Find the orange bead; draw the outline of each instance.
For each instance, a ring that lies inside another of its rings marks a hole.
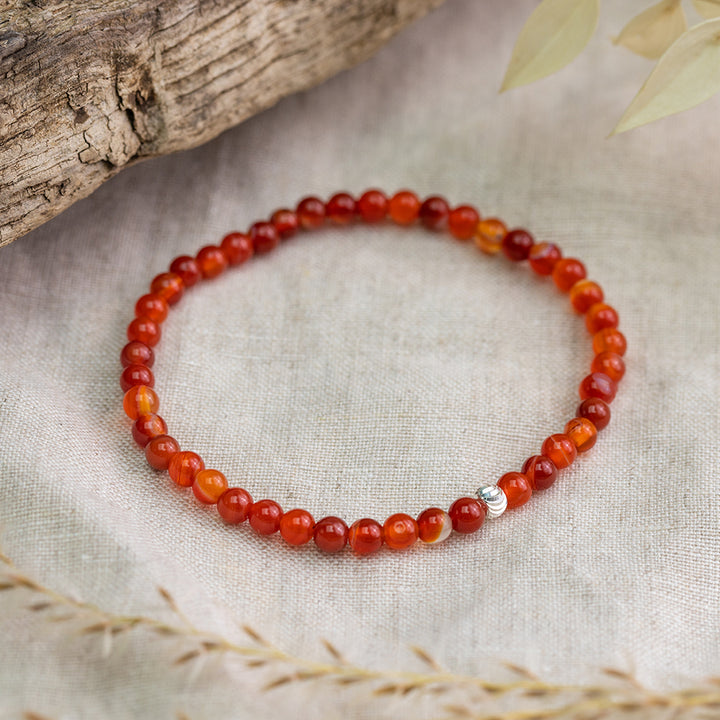
[[[250,259],[253,254],[253,245],[250,236],[245,233],[236,232],[232,232],[223,237],[220,246],[228,261],[229,265],[234,266],[240,265]],[[297,228],[297,219],[295,225]]]
[[[182,487],[189,487],[193,485],[196,475],[205,468],[204,462],[200,456],[193,452],[186,451],[180,452],[173,456],[168,467],[168,471],[171,478],[176,484]]]
[[[150,286],[151,292],[161,296],[170,305],[176,304],[181,298],[184,292],[185,286],[181,277],[174,272],[167,272],[156,276],[152,281]]]
[[[244,521],[248,516],[249,511],[252,504],[252,498],[248,492],[241,488],[230,488],[220,496],[217,505],[218,512],[225,522],[231,524],[238,524]]]
[[[571,440],[575,446],[578,453],[584,453],[591,449],[595,444],[597,437],[597,429],[591,421],[583,417],[579,417],[571,420],[565,425],[565,433]]]
[[[217,470],[211,469],[202,469],[196,475],[192,487],[193,493],[200,502],[206,504],[216,504],[220,498],[228,488],[228,482],[224,474]]]
[[[598,284],[590,280],[584,279],[575,283],[569,292],[570,301],[574,309],[580,313],[585,313],[593,304],[601,302],[604,298],[604,294],[602,289]]]
[[[145,447],[152,438],[167,434],[167,426],[163,418],[154,414],[149,415],[141,415],[135,422],[132,429],[133,437],[140,447]]]
[[[357,209],[360,216],[365,223],[376,223],[380,222],[386,218],[388,210],[388,200],[385,194],[381,190],[371,189],[362,194],[357,202]]]
[[[129,341],[138,341],[150,347],[154,347],[159,341],[161,337],[161,330],[159,324],[149,318],[144,316],[140,316],[132,320],[129,324],[127,330],[127,337]]]
[[[533,271],[539,275],[544,276],[550,276],[557,262],[561,259],[561,250],[553,243],[542,242],[532,246],[528,257],[529,263]]]
[[[212,245],[201,248],[198,252],[196,258],[203,278],[208,279],[215,278],[225,271],[228,265],[228,259],[220,247]]]
[[[571,465],[577,457],[577,450],[575,445],[571,439],[565,434],[554,434],[549,437],[542,443],[541,454],[549,458],[558,469],[562,469]]]
[[[474,241],[476,246],[483,252],[489,255],[494,255],[500,252],[502,248],[502,243],[508,231],[506,225],[500,220],[496,218],[488,218],[480,220],[477,227]]]
[[[297,206],[296,212],[300,227],[306,230],[310,230],[320,227],[323,223],[325,219],[325,204],[317,197],[311,196],[302,199]]]
[[[145,447],[145,453],[148,463],[154,468],[160,470],[166,470],[173,456],[180,451],[180,447],[177,441],[173,438],[167,435],[160,435],[151,439]]]
[[[169,307],[166,301],[160,296],[154,293],[149,293],[139,298],[135,306],[135,313],[137,317],[144,316],[157,323],[161,323],[167,318]]]
[[[502,476],[497,483],[497,487],[501,488],[507,497],[507,508],[512,509],[523,505],[528,502],[532,495],[532,487],[530,481],[527,476],[522,473],[516,472],[509,472]]]
[[[592,372],[604,373],[615,382],[620,381],[624,375],[625,371],[625,364],[623,358],[618,354],[611,352],[602,352],[595,356],[592,362],[591,367]]]
[[[357,521],[350,526],[348,534],[348,543],[353,551],[359,555],[366,555],[379,550],[383,543],[383,528],[374,520],[365,518]]]
[[[388,207],[389,215],[393,222],[400,225],[405,226],[409,225],[416,221],[418,217],[421,203],[416,194],[410,191],[404,190],[398,192],[390,199]]]
[[[591,306],[587,311],[585,318],[587,330],[593,335],[605,328],[616,328],[619,323],[619,317],[616,310],[609,305],[599,302]]]
[[[130,387],[124,396],[123,403],[124,410],[129,418],[136,420],[142,415],[148,415],[155,414],[159,407],[159,401],[158,397],[152,388],[141,385]]]
[[[283,538],[288,544],[296,546],[305,544],[313,538],[314,530],[314,520],[311,514],[305,510],[301,509],[293,509],[283,515],[280,521],[280,533]]]
[[[429,544],[440,542],[448,538],[452,531],[452,519],[446,511],[436,507],[432,507],[421,512],[417,519],[419,539],[424,543]]]
[[[468,240],[475,234],[480,218],[479,214],[475,208],[471,206],[465,205],[453,209],[448,216],[448,228],[452,236],[461,241]]]
[[[604,328],[595,334],[592,341],[593,345],[593,349],[596,354],[607,351],[615,353],[621,356],[625,354],[627,347],[625,336],[620,331],[615,328]]]
[[[398,513],[390,516],[385,522],[383,526],[384,540],[386,545],[392,549],[407,549],[417,541],[419,534],[418,523],[410,516],[403,513]]]
[[[562,258],[556,264],[551,275],[558,289],[563,292],[569,292],[574,284],[586,277],[586,270],[582,262],[574,258]]]

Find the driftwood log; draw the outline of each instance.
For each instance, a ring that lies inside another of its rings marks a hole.
[[[197,146],[293,92],[308,88],[368,57],[403,26],[441,4],[443,0],[222,0],[0,0],[0,246],[7,244],[89,194],[122,169],[141,160]]]

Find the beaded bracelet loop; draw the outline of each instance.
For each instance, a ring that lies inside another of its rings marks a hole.
[[[181,487],[190,487],[201,504],[216,505],[220,517],[230,525],[246,521],[260,535],[279,533],[287,543],[296,547],[312,541],[324,552],[338,552],[348,545],[361,556],[378,550],[384,544],[395,550],[408,548],[418,541],[430,545],[446,539],[452,531],[463,534],[475,533],[487,518],[498,518],[504,511],[525,505],[534,492],[545,490],[555,482],[559,471],[571,465],[579,453],[587,452],[595,444],[597,435],[610,421],[610,407],[625,368],[626,339],[618,329],[619,319],[616,310],[604,302],[604,294],[598,283],[587,279],[584,264],[575,258],[564,258],[555,243],[537,242],[525,229],[509,230],[498,218],[481,218],[476,208],[465,204],[452,209],[442,196],[432,196],[422,201],[412,192],[403,190],[390,197],[372,188],[356,199],[346,192],[336,194],[326,203],[314,196],[302,199],[295,210],[279,209],[268,220],[254,223],[247,233],[233,232],[224,237],[219,246],[204,246],[195,257],[181,256],[173,260],[168,271],[153,278],[149,292],[137,300],[134,317],[127,329],[128,344],[121,351],[122,372],[120,383],[125,394],[123,403],[126,414],[134,422],[131,433],[153,468],[168,471],[172,480]],[[447,230],[457,241],[472,241],[486,255],[504,254],[512,262],[528,261],[530,268],[540,276],[550,276],[559,290],[569,296],[573,309],[584,317],[595,355],[588,374],[579,385],[580,405],[562,433],[552,434],[542,444],[540,453],[529,457],[519,472],[508,472],[495,483],[483,483],[474,496],[459,497],[447,511],[435,506],[422,511],[416,519],[405,513],[392,514],[382,525],[369,517],[358,520],[349,527],[342,519],[330,515],[316,522],[308,511],[296,508],[286,512],[272,499],[253,500],[247,489],[231,487],[221,471],[206,468],[203,459],[193,451],[182,451],[161,416],[151,368],[154,361],[153,347],[158,343],[169,308],[179,302],[185,291],[200,281],[215,278],[231,266],[242,265],[255,254],[265,254],[301,230],[314,230],[327,222],[345,226],[357,220],[375,224],[389,220],[403,227],[418,222],[431,231]]]

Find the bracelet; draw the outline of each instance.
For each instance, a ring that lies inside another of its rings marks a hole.
[[[126,329],[129,342],[121,351],[123,402],[125,412],[133,422],[132,433],[153,469],[168,471],[171,479],[180,487],[190,487],[201,504],[216,505],[221,519],[232,525],[246,521],[261,536],[278,532],[287,543],[296,547],[313,541],[320,550],[333,553],[348,545],[358,556],[375,552],[384,544],[393,549],[405,549],[417,543],[433,544],[446,539],[452,531],[463,534],[475,533],[487,518],[498,518],[505,510],[523,506],[534,492],[545,490],[555,482],[558,473],[595,444],[597,435],[610,421],[610,406],[625,370],[626,340],[618,328],[619,319],[616,310],[604,302],[604,294],[598,283],[587,279],[585,266],[576,258],[564,258],[554,243],[537,242],[525,229],[509,230],[498,218],[481,218],[476,208],[466,204],[452,209],[442,196],[431,196],[421,202],[417,195],[405,189],[390,197],[375,189],[366,191],[357,200],[347,193],[337,193],[326,203],[316,197],[305,197],[294,210],[278,209],[268,221],[255,222],[247,233],[233,232],[224,237],[219,246],[204,246],[195,257],[181,256],[173,260],[168,271],[153,278],[149,293],[140,297],[135,306],[135,317]],[[389,220],[406,227],[418,221],[430,231],[447,231],[458,241],[471,241],[486,255],[504,254],[512,262],[528,261],[530,268],[540,276],[550,276],[559,290],[568,294],[574,311],[584,316],[595,355],[588,375],[579,384],[580,405],[562,433],[552,434],[543,442],[540,453],[528,458],[520,472],[507,472],[496,483],[483,483],[474,496],[461,497],[446,511],[435,506],[422,511],[416,519],[405,513],[392,514],[383,524],[365,517],[350,525],[332,515],[315,522],[310,513],[300,508],[284,512],[278,503],[267,498],[255,502],[245,488],[229,487],[227,478],[218,470],[207,468],[196,452],[182,451],[161,416],[151,368],[154,361],[153,347],[158,343],[169,308],[179,302],[185,291],[200,281],[215,278],[231,266],[239,266],[256,254],[265,254],[299,231],[317,229],[327,222],[345,226],[359,219],[370,224]]]

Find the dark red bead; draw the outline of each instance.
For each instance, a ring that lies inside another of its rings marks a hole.
[[[272,223],[263,221],[254,223],[251,227],[249,232],[252,242],[255,254],[264,254],[269,252],[279,245],[279,238],[278,231]]]
[[[418,215],[421,222],[428,229],[439,231],[446,229],[450,212],[449,204],[442,196],[430,196],[422,204]]]
[[[558,473],[557,469],[553,462],[547,457],[542,455],[538,455],[530,457],[526,460],[522,468],[522,473],[527,476],[533,491],[541,491],[547,489],[556,481]]]
[[[121,363],[125,368],[131,365],[143,365],[147,367],[152,367],[154,360],[154,352],[150,347],[139,341],[132,341],[123,347],[120,357]]]
[[[159,435],[151,439],[145,447],[145,451],[147,462],[154,468],[160,470],[167,470],[172,457],[180,451],[180,447],[177,441],[173,438],[167,435]]]
[[[453,528],[456,532],[466,534],[475,532],[483,525],[487,511],[486,506],[475,499],[470,497],[462,497],[455,501],[449,510],[449,515],[452,521]]]
[[[245,262],[251,258],[253,254],[253,247],[251,238],[247,234],[238,232],[233,232],[226,235],[222,240],[220,246],[230,266],[236,266]]]
[[[297,233],[299,226],[299,222],[297,214],[293,211],[288,209],[283,208],[275,211],[271,217],[271,221],[278,233],[279,237],[283,240],[288,238]]]
[[[375,189],[371,189],[362,194],[357,203],[357,209],[363,221],[367,223],[377,223],[382,221],[387,217],[389,201],[387,197],[382,191]]]
[[[132,426],[132,434],[137,444],[144,448],[152,438],[167,434],[167,426],[163,418],[155,414],[141,415]]]
[[[502,242],[502,250],[506,257],[513,261],[522,261],[527,259],[534,244],[534,240],[531,234],[523,229],[514,229],[507,233]]]
[[[217,277],[225,271],[228,265],[228,260],[225,254],[220,247],[210,245],[201,248],[197,255],[197,259],[203,278],[210,279]]]
[[[464,205],[453,209],[450,213],[448,219],[448,227],[451,234],[457,239],[463,241],[472,238],[476,232],[480,217],[476,209],[472,206]]]
[[[122,373],[120,379],[120,384],[123,392],[127,391],[130,387],[137,385],[144,385],[150,387],[154,387],[154,377],[152,372],[147,366],[141,365],[130,365],[125,368]]]
[[[357,204],[354,198],[348,193],[342,192],[332,196],[326,205],[326,215],[329,220],[335,224],[344,225],[351,223],[357,216]]]
[[[262,535],[269,535],[278,532],[283,512],[279,504],[272,500],[264,499],[252,504],[249,511],[249,522],[255,531]]]
[[[179,276],[186,287],[192,287],[200,280],[201,276],[200,268],[195,258],[185,255],[177,257],[173,260],[170,266],[170,271]]]
[[[609,405],[603,400],[597,397],[589,397],[582,401],[578,407],[577,414],[579,417],[583,417],[591,421],[595,426],[598,431],[602,430],[609,424],[611,417],[611,411]]]
[[[310,196],[301,200],[297,207],[297,214],[300,226],[306,230],[318,228],[324,223],[325,217],[325,205],[318,197]]]
[[[343,549],[347,543],[348,535],[348,528],[345,522],[339,518],[332,516],[328,516],[317,522],[313,532],[314,540],[318,548],[325,552],[332,553],[337,552]]]
[[[611,403],[615,396],[617,391],[617,387],[614,381],[604,373],[594,372],[585,377],[580,384],[579,393],[582,400],[593,397],[603,400],[607,403]]]
[[[217,504],[217,508],[220,515],[224,521],[230,524],[237,524],[243,522],[248,516],[249,511],[252,504],[252,499],[249,493],[245,490],[241,488],[230,488],[223,493],[220,497]]]

